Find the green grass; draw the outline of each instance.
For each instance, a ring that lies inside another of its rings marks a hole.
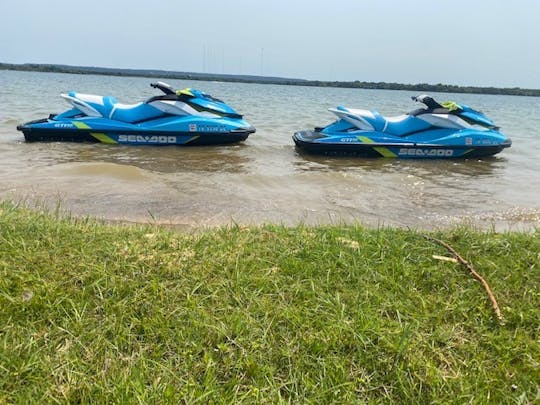
[[[297,227],[231,227],[188,234],[152,227],[107,225],[91,220],[63,219],[51,214],[35,212],[0,203],[0,403],[86,402],[111,403],[209,403],[366,403],[532,403],[540,399],[540,233],[494,233],[462,228],[429,234],[449,243],[485,277],[498,300],[506,322],[499,324],[483,288],[461,265],[433,259],[432,255],[449,255],[444,248],[424,238],[420,232],[396,229],[367,229],[359,226]]]

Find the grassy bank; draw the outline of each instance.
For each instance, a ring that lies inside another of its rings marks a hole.
[[[178,402],[306,402],[495,403],[523,403],[539,400],[540,360],[540,233],[483,233],[462,229],[431,234],[451,244],[488,280],[505,318],[500,325],[481,285],[459,264],[437,259],[432,255],[449,255],[444,248],[413,231],[393,229],[369,229],[353,226],[291,229],[277,226],[254,228],[236,227],[184,234],[154,228],[109,226],[88,220],[66,220],[1,204],[0,215],[0,402]]]

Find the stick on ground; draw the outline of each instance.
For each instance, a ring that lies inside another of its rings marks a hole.
[[[445,242],[435,238],[428,236],[424,235],[426,239],[434,241],[443,246],[463,265],[467,268],[474,277],[481,282],[485,289],[488,295],[499,321],[503,321],[503,317],[499,307],[497,301],[488,284],[485,280],[480,274],[476,272],[472,265],[468,262],[454,249],[450,245]]]

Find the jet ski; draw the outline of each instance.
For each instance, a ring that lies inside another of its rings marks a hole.
[[[293,139],[299,151],[329,155],[355,155],[363,157],[435,158],[468,158],[494,155],[511,146],[511,140],[501,133],[493,121],[480,112],[468,106],[450,102],[439,103],[427,95],[412,97],[415,102],[423,103],[423,107],[412,111],[405,115],[393,117],[385,117],[375,111],[348,108],[341,106],[329,109],[339,119],[324,128],[295,132]]]
[[[165,82],[151,83],[151,87],[161,90],[164,94],[158,95],[136,104],[121,104],[113,96],[102,96],[78,93],[73,91],[60,95],[71,105],[71,109],[56,115],[52,114],[47,118],[28,122],[17,127],[24,135],[26,141],[100,142],[110,144],[151,145],[203,145],[228,144],[243,141],[251,134],[255,132],[255,128],[243,119],[241,115],[224,102],[201,91],[193,89],[176,90]]]

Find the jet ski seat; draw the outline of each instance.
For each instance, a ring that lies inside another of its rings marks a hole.
[[[152,119],[157,118],[165,114],[164,112],[148,104],[140,102],[136,104],[130,105],[118,103],[114,104],[114,105],[109,115],[109,118],[119,121],[130,123]]]
[[[128,123],[132,123],[152,119],[164,115],[164,112],[146,103],[140,103],[128,105],[119,103],[116,98],[109,96],[102,96],[79,93],[71,91],[68,96],[64,95],[74,106],[90,116],[106,118]]]
[[[416,118],[410,115],[400,115],[402,116],[389,117],[385,117],[385,125],[381,131],[397,136],[402,136],[429,128],[430,124],[425,121]]]
[[[344,118],[355,119],[368,124],[376,131],[379,132],[388,133],[397,136],[403,136],[411,133],[429,128],[430,124],[422,120],[417,119],[410,115],[404,115],[392,117],[385,117],[376,111],[363,110],[359,109],[352,109],[339,106],[336,111],[347,114]]]

